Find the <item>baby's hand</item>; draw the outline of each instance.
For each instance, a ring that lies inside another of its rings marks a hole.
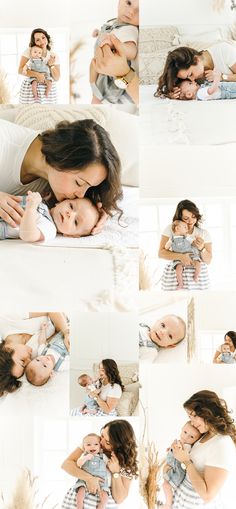
[[[28,191],[28,195],[26,199],[26,208],[37,208],[38,205],[42,202],[42,198],[40,194],[41,193]]]
[[[41,330],[44,331],[46,330],[47,326],[47,322],[43,322],[40,327]]]
[[[91,453],[85,455],[85,459],[86,461],[89,460],[93,459],[94,455]]]
[[[92,33],[92,37],[96,38],[97,36],[98,38],[99,33],[99,29],[95,28]]]

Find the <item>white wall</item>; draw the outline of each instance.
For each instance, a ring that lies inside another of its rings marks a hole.
[[[232,330],[236,330],[236,319],[235,315],[236,303],[236,292],[211,292],[210,294],[207,292],[202,292],[201,295],[196,294],[194,299],[195,303],[196,329],[205,330],[225,330],[225,332]]]
[[[213,0],[177,0],[173,1],[159,0],[141,0],[140,4],[141,6],[141,21],[142,25],[181,24],[203,24],[226,23],[230,23],[234,17],[234,15],[230,9],[230,0],[225,0],[225,8],[220,13],[213,11]]]
[[[233,404],[234,416],[236,416],[236,387],[235,366],[214,365],[205,367],[200,365],[196,366],[194,365],[181,367],[181,373],[178,365],[169,364],[164,366],[152,366],[147,370],[141,366],[140,369],[140,379],[142,386],[140,397],[142,403],[147,409],[149,436],[150,440],[154,440],[161,455],[165,454],[166,449],[175,438],[178,438],[181,428],[187,420],[187,415],[183,408],[183,403],[194,393],[200,390],[206,389],[215,391],[219,396],[226,398],[231,409]]]

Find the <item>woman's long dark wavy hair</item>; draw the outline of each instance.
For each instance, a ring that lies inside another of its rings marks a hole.
[[[103,429],[107,428],[108,433],[109,437],[109,441],[112,449],[118,460],[121,468],[129,475],[137,477],[138,466],[137,465],[137,446],[135,437],[133,429],[129,422],[125,420],[116,419],[104,425]]]
[[[202,216],[199,211],[198,207],[191,201],[187,199],[185,199],[178,203],[175,213],[173,217],[173,221],[178,220],[182,220],[182,218],[183,210],[187,210],[187,211],[192,213],[196,218],[197,219],[196,224],[195,226],[199,227],[199,223],[203,222],[202,221]]]
[[[232,342],[235,349],[236,349],[236,332],[234,331],[229,331],[225,334],[224,339],[225,339],[227,335],[231,340]]]
[[[37,28],[33,30],[31,34],[30,39],[29,47],[32,47],[36,45],[35,42],[35,33],[40,33],[44,34],[47,39],[48,43],[47,44],[47,50],[50,50],[52,46],[52,42],[51,37],[47,32],[46,30],[39,28]]]
[[[12,358],[12,351],[6,348],[6,343],[4,339],[0,344],[0,397],[7,393],[11,393],[18,389],[23,384],[16,377],[11,374],[12,369],[14,366],[14,362]]]
[[[104,166],[107,172],[107,177],[100,185],[89,188],[85,196],[91,199],[94,204],[101,202],[104,210],[111,215],[112,211],[118,211],[121,218],[122,212],[116,202],[122,198],[121,175],[121,165],[119,156],[115,148],[110,139],[108,132],[91,118],[74,122],[62,121],[53,129],[48,130],[39,135],[42,146],[41,150],[48,164],[58,171],[66,171],[75,172],[79,170],[83,171],[88,165],[95,164],[100,164]]]
[[[105,359],[101,361],[101,363],[104,369],[109,382],[112,386],[116,383],[119,384],[123,392],[124,388],[124,386],[122,383],[117,364],[113,359]]]
[[[186,47],[180,47],[168,53],[164,69],[162,74],[159,79],[157,90],[154,95],[157,97],[160,96],[164,96],[168,97],[173,90],[181,81],[177,75],[180,70],[184,69],[184,70],[188,69],[192,65],[197,65],[197,58],[202,55],[203,51],[198,51],[192,48]]]
[[[229,435],[232,439],[236,446],[236,428],[234,423],[234,419],[230,417],[230,412],[227,407],[226,401],[220,398],[215,392],[207,390],[202,390],[192,395],[183,405],[185,409],[194,411],[196,415],[204,419],[205,423],[209,425],[210,429],[221,435]]]

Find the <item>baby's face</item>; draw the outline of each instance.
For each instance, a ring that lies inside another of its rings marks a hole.
[[[139,0],[119,0],[118,9],[118,17],[119,21],[125,23],[137,26],[139,25]]]
[[[34,45],[31,49],[31,57],[34,58],[41,58],[42,56],[42,48],[35,46]]]
[[[192,445],[200,438],[201,434],[198,429],[196,429],[191,423],[187,423],[182,427],[180,438],[182,442],[187,444]]]
[[[101,447],[100,442],[100,438],[96,436],[88,436],[84,438],[83,445],[85,452],[93,454],[97,454],[100,453]]]
[[[230,353],[230,345],[229,345],[225,343],[225,344],[222,345],[221,349],[222,353]]]
[[[177,344],[184,337],[185,333],[184,325],[177,316],[173,315],[167,315],[162,318],[156,321],[152,327],[149,334],[151,339],[159,346],[165,348],[173,346]]]
[[[85,235],[89,235],[91,231],[96,224],[99,216],[98,212],[96,208],[88,199],[84,198],[76,198],[72,200],[65,200],[56,204],[56,206],[51,210],[51,214],[53,218],[57,228],[58,232],[62,233],[65,236],[75,237],[79,237]]]
[[[178,85],[180,89],[180,99],[183,100],[187,99],[188,100],[195,99],[197,94],[197,90],[199,89],[199,85],[194,81],[184,80]]]
[[[79,383],[81,386],[86,388],[87,386],[92,384],[93,381],[91,377],[87,375],[87,376],[82,377],[82,378],[79,382]]]
[[[188,227],[187,224],[182,221],[180,221],[175,227],[175,229],[174,234],[179,235],[187,235],[188,231]]]
[[[32,368],[37,375],[37,378],[40,379],[44,380],[47,378],[49,378],[53,370],[53,368],[55,363],[51,355],[46,355],[42,356],[38,356],[32,360],[30,364],[28,365],[32,371]]]

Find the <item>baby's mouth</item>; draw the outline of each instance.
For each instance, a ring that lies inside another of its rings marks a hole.
[[[161,342],[161,338],[160,337],[157,333],[157,332],[153,330],[151,331],[153,338],[151,336],[151,339],[155,341],[155,340],[159,340],[157,341]]]
[[[92,449],[90,450],[91,454],[95,454],[96,452],[96,450],[94,449]]]

